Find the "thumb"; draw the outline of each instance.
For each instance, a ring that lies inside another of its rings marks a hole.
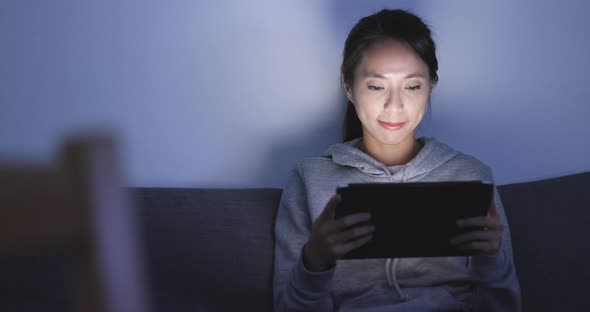
[[[489,216],[496,216],[498,214],[496,208],[495,202],[495,198],[492,198],[491,204],[487,214]]]
[[[335,194],[337,195],[332,196],[326,205],[323,211],[318,218],[319,219],[321,220],[334,219],[335,215],[335,208],[340,204],[341,200],[341,196],[339,194]]]

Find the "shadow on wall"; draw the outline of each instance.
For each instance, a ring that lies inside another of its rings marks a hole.
[[[512,152],[516,146],[523,143],[509,140],[495,129],[490,127],[485,121],[487,117],[484,112],[477,113],[471,112],[463,114],[456,114],[456,110],[450,110],[451,103],[465,101],[460,95],[456,94],[450,98],[435,94],[431,98],[432,104],[431,117],[426,114],[421,124],[423,135],[433,137],[459,151],[477,158],[492,169],[496,184],[506,184],[505,171],[517,176],[525,176],[521,164],[517,163]],[[499,149],[506,149],[506,152],[498,152]]]
[[[287,137],[277,137],[271,144],[266,161],[262,162],[264,165],[259,176],[255,179],[255,183],[264,187],[272,187],[283,188],[297,162],[307,157],[316,157],[321,156],[330,145],[342,142],[342,124],[345,108],[345,98],[341,93],[336,99],[334,104],[324,103],[320,103],[317,105],[331,105],[332,109],[332,113],[326,115],[322,122],[318,123],[313,128],[303,129],[293,132],[291,136]]]

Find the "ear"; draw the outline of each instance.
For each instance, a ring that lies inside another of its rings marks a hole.
[[[352,88],[346,84],[346,83],[342,74],[341,75],[341,80],[342,86],[345,91],[345,94],[348,100],[354,104],[352,93]]]

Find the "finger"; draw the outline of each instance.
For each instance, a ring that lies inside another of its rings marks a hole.
[[[482,217],[477,217],[457,220],[456,225],[461,228],[478,227],[492,229],[504,229],[500,219],[498,217],[480,216]]]
[[[500,248],[500,242],[488,242],[478,241],[475,241],[467,243],[457,246],[458,249],[468,251],[473,251],[487,253],[492,253],[498,251]]]
[[[496,231],[491,231],[474,231],[466,233],[454,237],[449,241],[453,245],[457,245],[472,241],[492,241],[501,240],[502,232]]]
[[[492,204],[487,214],[489,216],[493,217],[498,216],[498,215],[497,209],[494,203],[492,201]]]
[[[367,222],[371,219],[371,217],[370,213],[364,212],[360,213],[356,213],[348,215],[338,219],[333,222],[334,231],[342,231],[347,228],[354,226],[360,223]]]
[[[354,227],[346,231],[338,233],[329,237],[328,242],[332,244],[344,243],[373,233],[375,229],[375,227],[371,225],[361,226]]]
[[[492,199],[491,199],[489,208],[487,214],[488,216],[492,216],[497,215],[496,207],[495,202],[495,196],[496,195],[492,194]]]
[[[318,219],[323,221],[325,220],[334,219],[335,212],[335,208],[339,205],[341,201],[341,196],[338,194],[334,194],[336,195],[332,196],[326,205],[324,209],[318,218]]]
[[[369,242],[372,238],[372,234],[368,234],[368,235],[363,236],[356,239],[343,244],[339,244],[334,246],[332,250],[336,258],[340,258],[351,251],[360,247],[364,245]]]
[[[341,232],[348,228],[370,220],[371,216],[369,213],[357,213],[349,215],[340,218],[336,220],[330,220],[322,226],[322,231],[325,235],[329,235]]]

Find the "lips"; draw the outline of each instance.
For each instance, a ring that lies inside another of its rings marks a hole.
[[[405,122],[398,122],[394,123],[379,121],[380,125],[386,129],[391,130],[396,130],[401,128],[407,123]]]

